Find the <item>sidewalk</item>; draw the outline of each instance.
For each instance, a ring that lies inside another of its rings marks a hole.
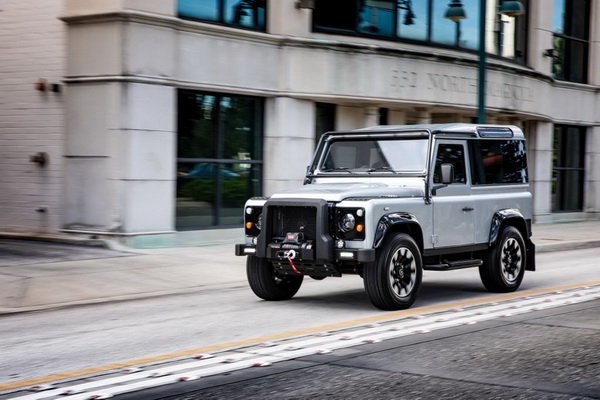
[[[65,243],[31,240],[15,235],[0,235],[0,314],[6,314],[41,310],[78,305],[137,299],[191,292],[220,290],[227,287],[246,286],[245,257],[234,257],[234,242],[211,246],[150,249],[136,249],[114,246],[110,249],[93,246],[84,246]],[[538,253],[596,247],[600,247],[600,221],[535,225],[533,238]]]

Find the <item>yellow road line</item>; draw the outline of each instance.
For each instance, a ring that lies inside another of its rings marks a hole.
[[[573,284],[550,288],[538,289],[479,299],[469,300],[446,304],[418,308],[395,312],[382,314],[346,321],[286,332],[219,344],[149,357],[110,364],[30,379],[0,384],[0,391],[4,391],[23,387],[27,387],[50,382],[75,378],[86,375],[95,374],[142,364],[146,364],[220,350],[298,336],[324,331],[398,318],[414,314],[434,312],[442,310],[516,298],[526,296],[592,285],[599,285],[600,281]]]

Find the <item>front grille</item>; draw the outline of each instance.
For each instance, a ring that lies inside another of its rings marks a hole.
[[[317,215],[317,211],[316,207],[304,206],[273,206],[270,214],[271,220],[272,233],[273,237],[284,237],[288,233],[303,233],[305,241],[310,240],[315,240],[316,236]]]

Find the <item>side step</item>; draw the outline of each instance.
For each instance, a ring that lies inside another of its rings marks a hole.
[[[432,270],[443,271],[459,269],[477,267],[481,266],[483,263],[483,261],[479,259],[470,259],[468,260],[454,261],[442,264],[436,264],[424,265],[423,270]]]

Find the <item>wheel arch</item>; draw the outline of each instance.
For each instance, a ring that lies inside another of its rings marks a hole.
[[[526,261],[526,270],[535,271],[535,246],[531,240],[531,220],[525,218],[521,212],[517,209],[504,209],[496,212],[493,217],[489,234],[489,247],[493,246],[497,243],[500,233],[505,226],[511,226],[517,229],[520,233],[524,240],[527,254]]]
[[[423,235],[421,227],[416,217],[410,213],[402,212],[396,212],[383,215],[378,222],[374,238],[373,248],[379,248],[387,237],[392,234],[399,233],[404,233],[410,235],[416,243],[421,253],[423,252]]]

